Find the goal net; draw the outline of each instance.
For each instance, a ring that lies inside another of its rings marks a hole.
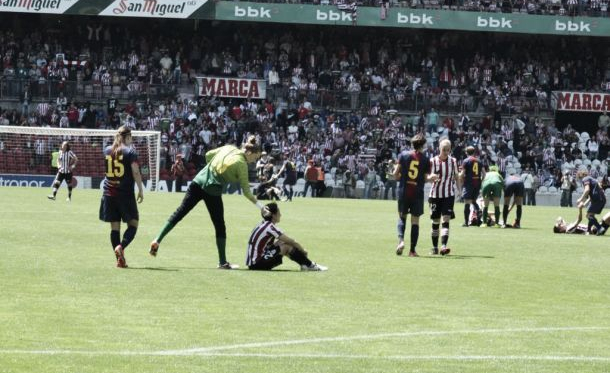
[[[60,148],[63,141],[69,141],[72,150],[78,158],[78,164],[73,172],[74,176],[90,177],[92,187],[97,188],[104,177],[106,168],[103,149],[107,146],[112,144],[116,130],[75,129],[36,127],[0,126],[0,174],[45,175],[54,175],[57,170],[52,162]],[[159,177],[160,155],[160,132],[154,131],[132,131],[133,145],[137,151],[144,185],[147,190],[157,190]]]

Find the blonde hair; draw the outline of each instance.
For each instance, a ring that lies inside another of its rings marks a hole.
[[[111,152],[112,156],[116,156],[123,145],[125,145],[125,139],[127,136],[131,136],[131,129],[124,125],[120,127],[119,127],[114,137],[114,141],[112,145]]]
[[[242,145],[242,149],[245,151],[252,153],[252,154],[261,153],[262,150],[260,144],[257,144],[256,138],[254,135],[250,135],[252,136],[249,136],[246,142]]]
[[[451,141],[449,139],[445,138],[441,140],[439,144],[439,148],[442,149],[448,146],[450,150],[451,148]]]

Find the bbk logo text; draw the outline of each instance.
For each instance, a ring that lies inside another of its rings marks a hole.
[[[512,29],[512,20],[503,17],[499,18],[491,17],[485,17],[477,16],[477,27],[488,28],[507,28]]]
[[[570,21],[564,22],[556,20],[555,25],[555,30],[558,31],[582,32],[591,32],[590,24],[582,21],[578,22],[574,22]]]
[[[411,13],[407,14],[403,14],[398,11],[397,19],[397,23],[402,24],[426,25],[433,25],[434,23],[431,16],[429,16],[424,13],[420,15],[413,14]]]
[[[316,20],[321,21],[335,21],[348,22],[352,22],[352,16],[350,13],[340,12],[336,12],[331,10],[327,11],[316,10]]]
[[[234,11],[234,16],[242,18],[242,17],[253,18],[271,18],[271,10],[264,7],[250,7],[252,6],[245,7],[235,6]]]

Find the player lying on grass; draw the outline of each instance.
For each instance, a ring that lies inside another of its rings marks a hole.
[[[307,251],[297,242],[283,233],[276,225],[281,220],[281,214],[277,203],[269,203],[261,210],[261,214],[264,220],[253,230],[248,242],[247,257],[247,265],[250,270],[270,270],[280,265],[284,256],[288,256],[292,260],[299,264],[302,271],[327,271],[326,267],[317,264],[309,259]]]
[[[607,229],[610,224],[610,212],[605,214],[602,219],[602,227],[598,232],[595,226],[592,226],[590,231],[588,230],[589,228],[587,224],[579,224],[582,220],[582,211],[586,203],[579,203],[578,216],[576,221],[568,224],[562,217],[558,217],[555,224],[553,228],[553,233],[580,234],[592,234],[603,235]]]

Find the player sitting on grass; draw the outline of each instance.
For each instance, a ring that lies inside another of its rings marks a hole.
[[[282,260],[283,256],[287,256],[292,260],[299,264],[302,271],[326,271],[328,268],[317,264],[308,259],[307,251],[297,242],[283,233],[276,225],[281,220],[281,214],[277,203],[269,203],[261,210],[261,214],[264,220],[253,230],[248,242],[247,257],[247,267],[252,270],[270,270],[282,264]]]
[[[588,230],[589,228],[587,224],[579,224],[582,220],[582,211],[588,200],[582,203],[578,203],[579,211],[577,219],[575,222],[568,224],[562,217],[558,217],[555,224],[553,228],[553,233],[580,234],[592,234],[603,235],[610,225],[610,212],[605,214],[602,219],[602,229],[598,232],[595,226],[592,226],[590,231]]]

